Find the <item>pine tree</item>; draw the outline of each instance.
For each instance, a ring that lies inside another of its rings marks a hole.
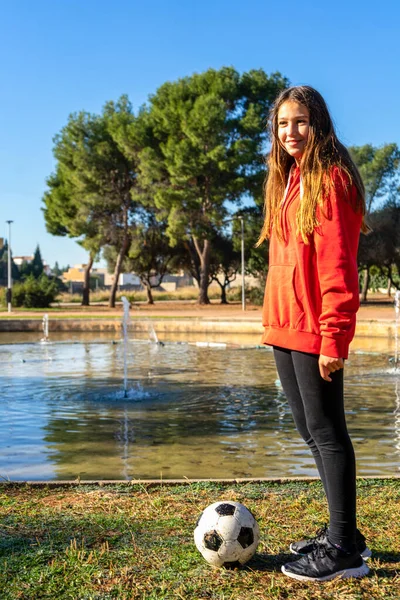
[[[41,255],[41,253],[39,245],[37,245],[37,246],[34,253],[34,257],[30,265],[31,269],[31,273],[32,273],[35,279],[39,279],[42,274],[44,271],[44,267]]]
[[[210,263],[213,250],[212,239],[216,232],[223,232],[225,219],[230,216],[229,203],[240,205],[245,195],[253,197],[262,192],[262,181],[265,176],[264,154],[266,150],[267,136],[265,125],[271,105],[279,91],[289,83],[278,72],[269,76],[261,69],[239,74],[234,68],[223,68],[217,71],[213,69],[162,85],[150,99],[149,120],[154,132],[155,145],[149,145],[140,157],[140,182],[143,187],[147,185],[152,189],[155,206],[167,215],[167,234],[174,245],[183,240],[193,243],[200,266],[199,304],[209,304],[207,290],[210,280]]]

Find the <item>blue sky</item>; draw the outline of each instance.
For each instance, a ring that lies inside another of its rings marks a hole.
[[[223,0],[149,0],[145,3],[133,0],[0,0],[0,76],[2,90],[0,96],[0,237],[8,237],[5,220],[12,219],[12,245],[14,255],[31,254],[38,242],[44,259],[52,266],[56,260],[62,265],[85,262],[86,254],[75,241],[52,236],[46,232],[41,207],[46,177],[53,171],[52,138],[66,123],[70,113],[82,110],[98,113],[106,101],[114,100],[126,92],[135,108],[142,104],[162,83],[208,69],[231,65],[241,72],[260,67],[268,73],[279,71],[294,84],[311,84],[323,94],[331,110],[341,140],[348,145],[400,143],[400,2],[393,0],[377,2],[342,0],[330,3],[301,0],[283,2]]]

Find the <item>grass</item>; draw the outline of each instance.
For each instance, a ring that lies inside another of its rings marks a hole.
[[[362,580],[339,580],[321,584],[300,583],[285,577],[280,571],[281,564],[291,557],[287,553],[289,542],[313,531],[326,520],[327,514],[321,486],[318,482],[248,483],[229,485],[206,483],[151,487],[144,484],[42,488],[4,484],[0,489],[0,597],[4,600],[15,599],[146,600],[178,599],[203,600],[263,600],[280,599],[301,600],[340,599],[347,600],[400,598],[400,480],[358,480],[359,524],[373,551],[370,575]],[[262,535],[257,554],[244,568],[233,571],[211,568],[198,553],[193,542],[194,524],[201,510],[218,499],[230,499],[242,502],[256,515]]]
[[[160,301],[197,301],[199,292],[198,288],[194,286],[189,287],[178,288],[174,291],[164,291],[152,290],[152,294],[155,302]],[[121,301],[122,296],[126,296],[131,303],[140,302],[147,302],[147,296],[145,291],[124,291],[117,293],[116,298],[117,303]],[[110,291],[99,290],[90,293],[90,302],[100,302],[108,303]],[[77,293],[73,294],[67,293],[63,293],[58,296],[58,302],[67,302],[80,303],[82,300],[82,295]],[[220,299],[220,292],[218,286],[209,286],[208,294],[210,299]],[[234,288],[231,293],[235,291]]]
[[[17,307],[13,306],[13,314],[20,312],[20,311],[32,313],[43,312],[55,313],[59,311],[71,310],[79,310],[84,314],[89,310],[96,310],[96,306],[103,309],[108,307],[109,295],[109,291],[103,290],[90,292],[90,307],[81,307],[82,294],[76,293],[72,294],[68,293],[62,293],[58,296],[56,301],[49,308],[33,308]],[[179,288],[175,291],[170,292],[156,291],[152,291],[155,304],[162,302],[189,302],[196,303],[198,299],[198,288],[193,287]],[[116,294],[116,302],[121,303],[122,296],[126,296],[132,305],[136,303],[147,303],[147,297],[145,292],[140,292],[123,291]],[[239,296],[240,289],[233,288],[227,292],[227,297],[230,302],[241,302],[241,296]],[[208,295],[210,300],[220,301],[220,291],[214,286],[209,286]],[[6,305],[0,303],[0,310],[6,310]],[[64,303],[77,305],[73,307],[65,307]],[[5,315],[0,318],[10,318]]]

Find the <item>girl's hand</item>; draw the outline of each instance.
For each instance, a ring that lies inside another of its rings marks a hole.
[[[326,381],[331,382],[332,380],[329,376],[329,374],[344,368],[344,362],[342,358],[335,358],[326,356],[321,354],[319,357],[319,369],[321,377]]]

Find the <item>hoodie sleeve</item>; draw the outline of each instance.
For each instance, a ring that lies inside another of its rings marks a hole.
[[[332,173],[332,184],[323,205],[317,212],[319,224],[313,235],[316,252],[317,266],[322,304],[321,314],[319,318],[320,332],[322,337],[321,354],[336,358],[347,358],[349,344],[354,335],[356,319],[356,313],[359,307],[359,291],[357,255],[362,218],[361,213],[356,213],[353,207],[357,194],[355,186],[349,184],[348,178],[336,168]]]

